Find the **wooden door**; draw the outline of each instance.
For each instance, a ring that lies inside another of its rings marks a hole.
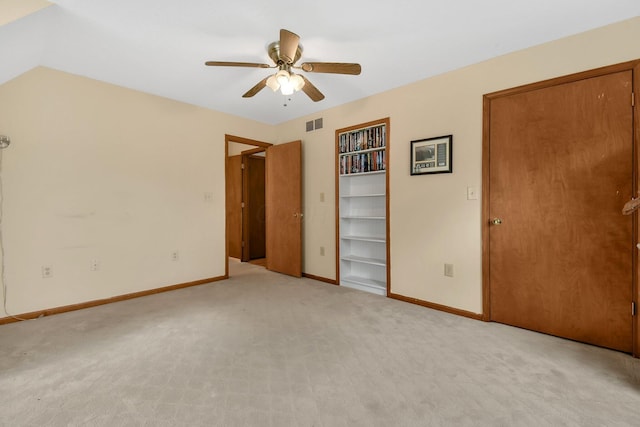
[[[237,155],[228,157],[226,173],[226,213],[227,235],[229,251],[228,255],[235,258],[242,259],[242,206],[242,168],[241,170],[242,159],[242,155]]]
[[[631,198],[633,177],[632,71],[624,71],[495,98],[490,103],[489,134],[489,220],[496,218],[503,223],[489,226],[490,319],[495,321],[618,350],[632,352],[632,328],[633,226],[631,217],[621,215],[621,207]]]
[[[265,157],[253,156],[244,156],[245,172],[245,189],[246,193],[245,200],[245,223],[246,237],[245,246],[248,260],[262,258],[266,256],[265,227]]]
[[[272,146],[267,149],[266,160],[266,247],[267,269],[297,277],[301,277],[302,269],[302,245],[301,156],[301,141],[296,141]]]

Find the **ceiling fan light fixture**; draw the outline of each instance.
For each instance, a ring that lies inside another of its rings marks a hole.
[[[299,75],[295,74],[291,74],[290,82],[293,87],[294,91],[298,91],[302,89],[305,84],[305,82],[303,78]]]
[[[277,80],[276,75],[271,75],[267,80],[265,85],[271,89],[275,92],[276,91],[280,88],[280,85]]]
[[[292,95],[294,92],[294,88],[290,81],[286,83],[281,85],[280,88],[282,94],[285,95]]]
[[[288,69],[284,68],[278,71],[275,75],[270,77],[267,80],[267,85],[275,91],[279,89],[283,95],[291,95],[295,92],[299,91],[304,85],[304,79],[300,76],[290,72]]]
[[[284,69],[280,69],[275,75],[276,78],[278,82],[281,86],[289,83],[290,75],[288,71]]]

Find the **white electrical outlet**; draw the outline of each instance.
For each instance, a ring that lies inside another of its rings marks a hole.
[[[42,277],[45,278],[50,278],[54,275],[53,274],[52,266],[43,266],[41,267]]]
[[[212,192],[205,192],[204,195],[204,202],[207,203],[212,203],[214,199],[214,196]]]
[[[94,258],[91,262],[90,269],[92,271],[97,271],[100,269],[100,265],[99,260],[95,259]]]
[[[172,261],[179,261],[179,251],[176,250],[171,253],[171,257]]]
[[[448,277],[453,277],[454,275],[453,268],[453,264],[444,263],[444,275]]]

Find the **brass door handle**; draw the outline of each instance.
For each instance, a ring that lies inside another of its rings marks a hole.
[[[490,219],[490,224],[495,225],[500,225],[502,224],[502,220],[499,218],[495,218],[491,220]]]

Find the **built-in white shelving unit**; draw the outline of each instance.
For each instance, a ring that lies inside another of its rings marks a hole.
[[[336,133],[337,171],[337,222],[338,226],[337,257],[337,270],[340,285],[387,296],[388,270],[388,176],[387,162],[388,158],[389,118],[335,131]]]

